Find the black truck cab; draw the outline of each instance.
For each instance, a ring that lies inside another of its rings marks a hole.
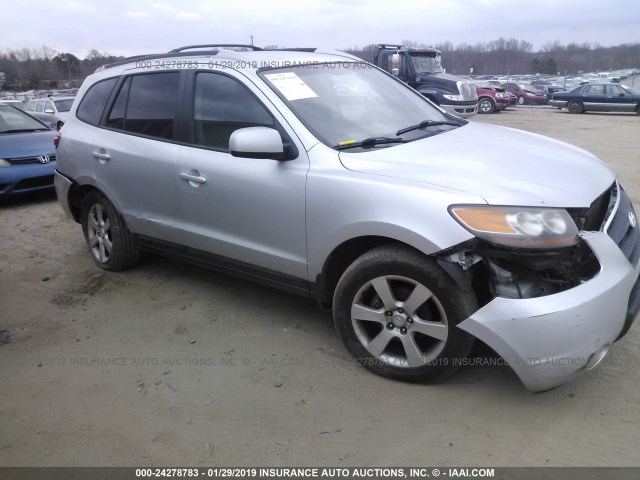
[[[380,44],[374,62],[378,66],[406,83],[446,111],[461,117],[468,117],[477,113],[478,98],[475,84],[471,81],[464,78],[445,73],[441,63],[441,52],[435,48],[417,49],[407,49],[400,45]]]

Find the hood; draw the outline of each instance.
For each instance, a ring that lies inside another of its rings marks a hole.
[[[418,76],[418,81],[423,80],[427,80],[430,82],[434,79],[438,79],[444,82],[451,82],[455,83],[459,81],[466,83],[473,83],[471,80],[454,75],[445,73],[434,73],[430,74],[426,73],[423,73]]]
[[[0,158],[7,158],[5,159],[27,157],[43,155],[55,155],[55,148],[53,142],[57,132],[49,130],[40,132],[24,133],[0,134]]]
[[[587,207],[614,182],[615,176],[607,166],[591,154],[577,147],[545,137],[509,128],[473,123],[465,126],[409,143],[357,153],[346,151],[340,152],[340,159],[345,168],[363,173],[393,177],[435,185],[482,197],[488,204],[561,207]]]
[[[474,83],[469,80],[457,76],[444,73],[439,73],[435,74],[422,74],[416,78],[416,85],[413,87],[420,92],[424,88],[439,88],[452,94],[458,94],[459,92],[457,82],[461,82],[463,84],[469,84]]]

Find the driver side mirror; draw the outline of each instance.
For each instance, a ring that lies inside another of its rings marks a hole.
[[[229,149],[232,156],[236,157],[266,159],[281,160],[289,160],[296,157],[294,154],[295,148],[285,144],[282,139],[280,133],[275,129],[267,127],[248,127],[236,130],[231,134],[229,142]]]
[[[392,64],[391,73],[392,75],[398,77],[400,72],[400,65],[401,61],[400,54],[397,54],[397,53],[392,55],[392,59],[391,66]]]

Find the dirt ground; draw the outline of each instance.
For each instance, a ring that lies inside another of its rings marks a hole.
[[[340,342],[329,317],[308,300],[226,276],[157,257],[148,257],[138,268],[122,273],[105,273],[93,265],[79,226],[65,216],[51,193],[0,203],[0,466],[201,466],[205,465],[342,466],[416,465],[461,466],[640,466],[640,328],[637,324],[597,369],[564,386],[542,394],[529,394],[508,367],[468,366],[438,386],[403,384],[380,378],[355,365]],[[636,204],[640,206],[640,117],[618,113],[573,115],[546,107],[521,107],[497,114],[477,116],[473,121],[492,123],[549,135],[591,150],[615,169]]]

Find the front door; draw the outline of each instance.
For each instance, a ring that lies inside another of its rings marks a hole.
[[[185,242],[188,247],[209,255],[213,262],[261,277],[307,283],[307,271],[305,220],[305,185],[309,162],[302,144],[298,145],[299,156],[295,160],[283,161],[233,157],[229,152],[229,138],[236,129],[253,126],[264,126],[277,128],[284,132],[284,121],[277,111],[271,111],[264,106],[269,103],[258,89],[241,81],[239,74],[229,69],[223,71],[191,72],[191,143],[180,149],[176,171],[182,216],[185,226]]]

